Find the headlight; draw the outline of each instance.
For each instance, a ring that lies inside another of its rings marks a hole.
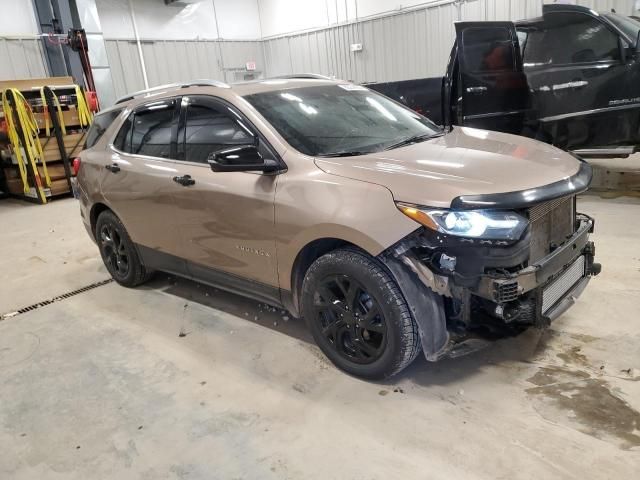
[[[528,225],[528,220],[517,213],[510,211],[478,210],[458,211],[442,209],[434,209],[401,203],[396,203],[397,207],[406,215],[421,224],[433,230],[443,233],[462,237],[479,238],[497,240],[518,240]]]

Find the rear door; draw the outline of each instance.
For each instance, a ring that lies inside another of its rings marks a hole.
[[[572,150],[612,146],[633,145],[638,141],[638,129],[640,114],[640,69],[637,61],[628,54],[628,44],[605,18],[590,11],[564,10],[559,6],[552,10],[546,9],[542,21],[518,26],[523,39],[524,65],[540,121],[540,128],[543,139],[562,148]]]
[[[523,71],[523,67],[516,30],[512,22],[460,22],[455,24],[458,62],[457,83],[457,96],[452,92],[452,99],[456,104],[456,118],[451,119],[454,124],[463,125],[518,134],[522,134],[530,103],[527,81]]]
[[[175,201],[175,194],[182,188],[171,179],[178,174],[175,163],[176,151],[175,139],[179,114],[179,97],[147,103],[135,109],[122,124],[110,148],[110,156],[104,162],[104,170],[101,190],[109,205],[123,222],[127,231],[142,255],[144,262],[157,268],[180,274],[185,274],[184,262],[175,256],[179,253],[180,237],[177,227],[179,213]]]

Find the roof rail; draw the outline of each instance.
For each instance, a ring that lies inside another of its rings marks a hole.
[[[185,88],[196,86],[211,86],[221,88],[232,88],[226,83],[221,81],[209,79],[199,79],[188,82],[182,83],[180,87]]]
[[[300,73],[298,74],[293,74],[277,76],[271,78],[278,79],[314,79],[329,80],[333,80],[335,79],[328,76],[312,73]]]
[[[119,104],[141,96],[149,96],[160,91],[170,89],[194,87],[195,86],[212,86],[220,88],[231,88],[228,84],[220,81],[208,79],[199,79],[187,82],[166,84],[138,91],[121,97],[116,100],[115,104]]]
[[[151,94],[158,91],[165,90],[171,88],[177,88],[181,84],[173,83],[171,84],[167,84],[154,87],[147,89],[142,90],[126,95],[117,99],[115,103],[116,104],[122,103],[133,99],[140,96],[147,94]]]

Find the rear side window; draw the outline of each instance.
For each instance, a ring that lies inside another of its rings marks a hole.
[[[544,21],[539,28],[529,31],[524,53],[524,62],[526,67],[531,67],[549,65],[565,65],[620,60],[620,53],[617,35],[612,32],[605,24],[590,16],[582,13],[564,13],[559,12],[545,15]]]
[[[462,39],[464,47],[465,70],[468,72],[479,73],[487,73],[496,72],[513,71],[515,66],[514,59],[514,51],[510,31],[502,27],[490,28],[484,27],[482,28],[471,28],[464,30]]]
[[[226,148],[238,145],[254,144],[254,136],[239,124],[238,119],[232,117],[221,108],[216,108],[213,104],[191,99],[186,107],[185,128],[178,134],[179,142],[184,142],[185,161],[206,163],[213,153]]]
[[[119,115],[122,111],[122,109],[117,109],[96,115],[91,126],[88,131],[84,147],[85,149],[92,148],[102,136],[108,128]]]
[[[171,158],[171,150],[172,130],[177,121],[175,117],[176,100],[168,100],[146,105],[133,112],[123,124],[114,141],[114,146],[123,152],[154,157],[165,158]]]

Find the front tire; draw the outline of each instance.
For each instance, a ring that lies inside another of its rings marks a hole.
[[[96,238],[104,264],[114,280],[125,287],[135,287],[148,279],[150,274],[142,263],[136,249],[120,219],[111,211],[105,210],[98,217],[96,224]]]
[[[322,256],[311,265],[304,278],[302,290],[302,313],[320,349],[339,369],[356,376],[373,380],[384,379],[396,374],[408,366],[417,357],[421,347],[417,325],[412,317],[408,306],[395,281],[379,262],[365,253],[355,249],[339,249]]]

